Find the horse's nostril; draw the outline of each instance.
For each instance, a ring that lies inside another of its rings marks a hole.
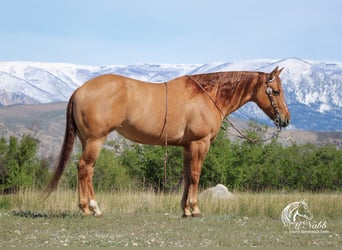
[[[283,127],[285,127],[289,125],[290,121],[287,117],[283,122]]]

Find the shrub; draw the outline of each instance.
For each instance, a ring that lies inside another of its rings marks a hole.
[[[0,138],[0,192],[11,192],[23,187],[31,187],[33,186],[40,187],[44,186],[47,180],[48,172],[48,164],[46,160],[42,160],[37,156],[37,152],[39,141],[29,135],[25,135],[18,139],[17,137],[11,136],[8,141],[4,138]]]

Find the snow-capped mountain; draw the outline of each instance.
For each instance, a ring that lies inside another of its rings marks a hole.
[[[263,59],[225,63],[215,63],[202,65],[198,64],[148,64],[126,65],[91,66],[57,63],[19,62],[0,62],[0,105],[31,104],[59,102],[66,102],[73,91],[85,81],[101,74],[112,73],[152,82],[163,82],[182,75],[224,71],[241,70],[270,72],[275,66],[284,67],[284,71],[281,75],[287,103],[292,116],[291,123],[292,128],[323,131],[342,131],[342,124],[342,63],[328,63],[313,61],[307,61],[296,58],[289,58],[280,60]],[[254,103],[249,103],[231,115],[242,118],[259,120],[267,124],[273,124]]]

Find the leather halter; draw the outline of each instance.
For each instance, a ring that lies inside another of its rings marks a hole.
[[[270,137],[258,140],[253,138],[251,138],[244,133],[239,129],[229,120],[228,116],[225,116],[221,109],[216,102],[212,97],[205,89],[201,84],[190,75],[188,75],[188,76],[208,97],[216,107],[222,117],[222,119],[224,119],[241,135],[237,137],[243,138],[247,140],[252,143],[263,142],[265,142],[277,136],[281,132],[280,117],[278,106],[276,104],[274,100],[273,93],[273,89],[268,85],[273,82],[276,78],[274,77],[271,79],[266,81],[267,86],[266,90],[266,94],[267,94],[270,100],[272,106],[275,112],[275,116],[274,120],[273,120],[277,128],[277,129]]]
[[[275,77],[273,77],[273,78],[267,81],[266,82],[267,86],[266,90],[266,94],[267,94],[270,100],[271,104],[272,108],[273,107],[275,114],[274,122],[276,126],[280,131],[281,129],[281,122],[279,110],[277,105],[275,101],[274,102],[273,89],[268,85],[271,83],[275,80]]]

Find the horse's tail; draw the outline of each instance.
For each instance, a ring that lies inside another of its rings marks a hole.
[[[70,99],[67,106],[66,115],[66,126],[63,144],[60,153],[53,177],[51,179],[46,188],[47,198],[50,194],[50,193],[56,189],[61,176],[62,176],[64,170],[70,157],[73,147],[76,135],[76,126],[73,115],[73,108],[75,95],[75,91],[70,98]]]

